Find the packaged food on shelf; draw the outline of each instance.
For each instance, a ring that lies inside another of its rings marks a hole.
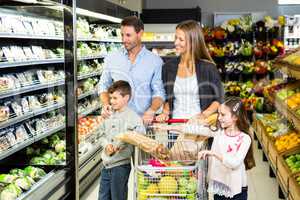
[[[13,132],[14,132],[14,128],[9,128],[6,133],[6,136],[11,147],[12,146],[13,146],[17,143],[16,138],[16,137]]]
[[[9,140],[8,139],[6,135],[6,131],[1,131],[0,134],[0,152],[7,150],[10,146]]]
[[[31,111],[30,110],[29,104],[27,98],[28,97],[23,97],[21,100],[21,102],[23,113],[27,113]]]
[[[16,140],[19,144],[19,142],[23,142],[25,140],[29,138],[29,136],[24,126],[25,125],[21,125],[15,128],[15,134]]]
[[[27,99],[28,97],[28,101],[30,110],[34,111],[35,110],[41,108],[41,104],[38,100],[37,96],[28,96]]]
[[[6,76],[2,76],[4,77],[0,77],[0,91],[5,90],[13,89],[15,87],[14,83],[14,79],[13,81],[12,77]]]
[[[0,106],[0,122],[8,120],[10,116],[10,110],[8,106]]]

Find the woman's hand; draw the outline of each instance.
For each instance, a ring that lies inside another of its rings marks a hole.
[[[204,124],[205,126],[205,119],[208,117],[202,113],[200,113],[196,115],[189,119],[187,123],[198,124]]]
[[[160,115],[156,116],[155,120],[160,123],[162,123],[168,120],[169,120],[169,115],[165,113],[161,113]]]

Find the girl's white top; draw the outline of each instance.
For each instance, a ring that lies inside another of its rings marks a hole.
[[[198,90],[198,86],[196,74],[193,75],[193,76],[185,78],[180,78],[182,77],[177,76],[174,84],[174,108],[172,117],[177,118],[188,119],[200,113],[201,111],[200,104],[200,100]]]
[[[209,186],[208,191],[215,194],[223,195],[227,197],[232,197],[237,194],[241,192],[242,187],[247,186],[247,176],[245,167],[244,160],[251,144],[251,140],[250,136],[242,132],[235,136],[229,136],[225,134],[224,130],[219,130],[215,132],[210,131],[208,128],[200,125],[196,125],[186,124],[183,132],[188,133],[201,135],[214,137],[214,138],[211,150],[217,154],[223,156],[223,162],[219,161],[216,157],[209,157],[209,166],[208,170]]]

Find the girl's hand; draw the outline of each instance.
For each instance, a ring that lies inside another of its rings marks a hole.
[[[165,131],[171,130],[171,127],[169,125],[165,124],[153,124],[151,127],[156,130]]]
[[[209,156],[214,156],[215,154],[210,150],[202,150],[204,151],[200,151],[198,154],[198,159],[205,159]]]
[[[206,115],[205,115],[201,113],[198,114],[189,119],[190,120],[186,123],[197,124],[205,124]]]
[[[169,115],[165,113],[161,113],[160,115],[156,116],[155,120],[161,123],[165,122],[165,121],[169,120]]]

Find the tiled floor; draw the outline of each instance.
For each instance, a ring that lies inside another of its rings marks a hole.
[[[270,178],[269,175],[269,167],[267,163],[262,161],[262,151],[257,149],[257,142],[255,142],[254,149],[256,164],[257,166],[253,169],[248,172],[249,196],[248,200],[279,200],[278,195],[278,186],[275,178]],[[98,200],[99,181],[98,179],[80,199],[83,200]],[[132,175],[130,181],[129,186],[129,195],[128,200],[132,200],[133,190],[133,180]]]

